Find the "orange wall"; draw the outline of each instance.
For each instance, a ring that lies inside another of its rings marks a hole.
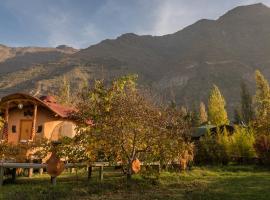
[[[37,132],[38,126],[42,125],[42,132],[40,133],[36,133],[36,139],[42,138],[46,137],[44,138],[50,139],[52,133],[56,126],[60,124],[62,122],[67,120],[59,118],[54,116],[55,114],[48,110],[41,107],[38,107],[37,113],[36,130]],[[32,120],[32,117],[25,117],[24,115],[24,111],[27,110],[33,110],[33,108],[25,109],[25,108],[21,110],[17,109],[13,109],[9,111],[8,130],[8,141],[12,143],[16,144],[19,142],[20,134],[20,124],[21,120]],[[12,126],[15,125],[16,127],[16,133],[12,133]],[[76,125],[73,122],[74,126]]]

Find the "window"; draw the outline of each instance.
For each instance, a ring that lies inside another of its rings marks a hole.
[[[30,110],[26,110],[28,111],[24,111],[24,115],[25,117],[30,116],[30,117],[33,116],[33,112]]]
[[[39,125],[37,129],[37,133],[42,133],[43,127],[42,125]]]
[[[14,125],[12,125],[12,133],[16,133],[17,131],[16,130],[16,126]]]

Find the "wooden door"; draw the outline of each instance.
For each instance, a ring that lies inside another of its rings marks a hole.
[[[20,133],[20,140],[30,140],[32,130],[33,122],[32,120],[21,120]]]

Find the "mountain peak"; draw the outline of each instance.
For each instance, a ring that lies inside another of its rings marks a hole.
[[[65,45],[60,45],[55,48],[57,49],[63,51],[67,53],[74,53],[78,51],[79,50],[75,49],[72,47]]]
[[[125,39],[136,38],[139,36],[134,33],[126,33],[124,34],[123,34],[116,39]]]
[[[259,16],[261,17],[267,15],[269,15],[270,17],[270,8],[265,5],[262,3],[256,3],[258,4],[253,4],[249,5],[239,6],[229,11],[219,18],[219,22],[220,21],[233,18],[240,18],[244,19],[255,18]]]

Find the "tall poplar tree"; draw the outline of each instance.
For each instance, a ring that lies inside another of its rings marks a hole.
[[[208,111],[209,121],[213,124],[219,126],[217,125],[221,125],[228,124],[229,122],[229,118],[228,120],[227,112],[225,108],[226,104],[225,100],[221,93],[219,89],[216,85],[214,85],[212,90],[211,90],[208,102]]]
[[[256,93],[255,97],[256,105],[256,128],[258,133],[260,133],[269,134],[270,128],[269,119],[270,121],[270,93],[269,84],[268,82],[261,73],[260,71],[256,70],[255,74],[256,84]]]
[[[241,87],[241,119],[245,122],[243,123],[249,124],[254,118],[254,112],[252,102],[252,96],[251,96],[246,84],[244,83],[246,82],[242,82]]]
[[[71,100],[70,89],[70,83],[65,76],[64,76],[61,82],[61,84],[59,88],[59,94],[58,99],[59,103],[66,104],[70,104]]]
[[[269,114],[270,108],[270,93],[269,84],[268,82],[261,73],[260,71],[256,70],[255,74],[256,84],[256,94],[255,98],[256,102],[256,112],[257,117],[261,118],[265,118]]]
[[[208,116],[205,105],[202,101],[200,104],[199,112],[199,116],[200,122],[201,124],[207,122],[208,120]]]

